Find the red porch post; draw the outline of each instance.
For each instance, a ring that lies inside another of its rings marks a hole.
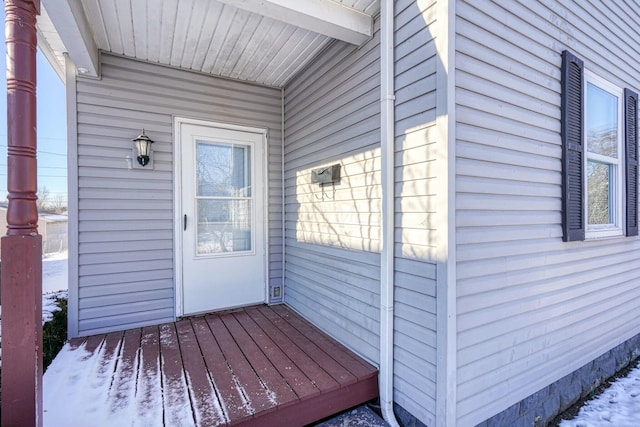
[[[8,204],[7,219],[7,235],[2,237],[1,260],[2,333],[1,426],[42,426],[42,263],[42,240],[37,231],[38,215],[36,205],[37,177],[36,148],[36,16],[39,12],[40,0],[5,0],[5,12],[7,103],[7,133],[8,143],[7,174]]]

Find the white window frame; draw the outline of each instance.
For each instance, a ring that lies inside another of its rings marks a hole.
[[[584,74],[584,85],[583,89],[584,99],[584,128],[583,132],[585,152],[583,165],[585,192],[584,215],[586,226],[586,239],[594,239],[624,236],[625,212],[624,173],[625,166],[624,133],[623,123],[624,119],[624,93],[623,89],[585,69]],[[587,141],[588,100],[587,89],[589,83],[617,97],[618,101],[617,146],[618,159],[589,152]],[[609,183],[611,198],[609,208],[615,223],[593,225],[589,224],[588,212],[589,202],[587,173],[589,160],[595,160],[607,164],[614,165],[615,171]]]

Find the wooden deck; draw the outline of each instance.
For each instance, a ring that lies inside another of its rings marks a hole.
[[[258,426],[292,426],[308,424],[377,397],[377,370],[284,306],[261,306],[232,312],[195,317],[171,323],[73,340],[65,346],[44,377],[44,426],[66,425],[214,426],[227,425]]]

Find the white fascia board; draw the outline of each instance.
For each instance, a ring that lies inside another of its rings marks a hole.
[[[373,20],[372,16],[330,0],[217,0],[223,3],[244,10],[300,27],[305,29],[359,46],[373,36]]]
[[[75,65],[77,69],[86,69],[83,75],[87,76],[98,77],[98,60],[99,56],[97,46],[94,40],[80,1],[74,0],[42,0],[42,5],[54,26],[67,51],[70,58]]]
[[[65,68],[63,52],[65,49],[44,7],[40,7],[40,15],[37,16],[37,42],[39,50],[47,60],[51,66],[63,83],[65,82]],[[55,46],[58,46],[57,50]]]
[[[64,67],[60,63],[54,51],[48,43],[46,39],[40,36],[40,33],[38,36],[38,47],[40,51],[47,60],[63,84],[65,83],[65,74]]]

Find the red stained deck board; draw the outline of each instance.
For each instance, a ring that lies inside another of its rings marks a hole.
[[[288,405],[271,412],[255,417],[241,426],[243,427],[271,427],[294,426],[303,426],[343,411],[378,397],[378,388],[377,377],[372,377],[331,392],[322,394],[313,398],[304,400],[295,405]]]
[[[166,425],[184,425],[185,421],[185,414],[191,407],[184,375],[182,360],[182,356],[180,351],[175,324],[172,323],[160,325],[160,346],[163,387],[164,418]]]
[[[304,335],[317,344],[322,346],[323,350],[358,378],[365,378],[377,374],[377,370],[372,366],[368,364],[354,354],[342,345],[319,330],[298,315],[296,315],[288,308],[284,306],[273,306],[272,309]]]
[[[293,390],[299,399],[307,398],[320,393],[320,391],[313,383],[279,347],[274,343],[254,320],[245,312],[234,313],[235,318],[242,326],[251,338],[277,370],[281,376]]]
[[[160,359],[160,339],[158,326],[149,326],[142,328],[141,332],[139,372],[136,387],[136,392],[138,403],[138,413],[142,415],[140,425],[152,425],[154,420],[162,420],[163,412],[163,408],[155,403],[162,402],[162,389]]]
[[[303,426],[377,397],[377,370],[287,308],[262,306],[186,319],[176,322],[74,340],[71,349],[89,355],[79,361],[79,372],[84,368],[96,375],[96,385],[104,388],[105,403],[114,414],[138,413],[130,425],[161,426]],[[83,419],[89,419],[92,414],[85,414]]]
[[[246,313],[251,317],[259,324],[263,326],[266,333],[282,350],[308,377],[313,379],[313,382],[320,392],[325,392],[339,388],[340,384],[327,373],[289,338],[278,330],[264,315],[257,310],[251,310]]]
[[[135,387],[131,387],[132,378],[135,378],[137,374],[138,364],[137,354],[140,347],[141,329],[135,329],[124,332],[123,341],[121,348],[121,354],[114,375],[110,392],[110,400],[113,412],[124,406],[135,397]]]
[[[115,332],[107,334],[100,349],[100,356],[97,372],[97,378],[111,383],[115,365],[122,343],[123,332]]]
[[[251,366],[220,318],[220,316],[207,316],[206,319],[212,331],[233,374],[236,385],[245,398],[252,413],[270,410],[275,408],[275,403],[270,400],[265,389]]]
[[[196,318],[192,320],[192,324],[203,355],[204,361],[208,369],[216,391],[222,403],[223,409],[226,415],[229,420],[241,420],[245,418],[251,417],[253,413],[244,401],[239,389],[234,381],[233,375],[219,346],[209,328],[209,326],[204,318]]]
[[[291,388],[256,344],[242,327],[233,314],[222,315],[221,318],[229,331],[233,336],[244,356],[251,365],[253,369],[260,378],[266,389],[270,399],[276,406],[291,401],[297,400],[298,398]]]
[[[307,337],[301,333],[288,322],[277,314],[269,307],[259,308],[261,313],[265,315],[273,324],[289,337],[311,358],[317,363],[338,382],[343,386],[356,382],[357,378],[325,352],[322,348],[317,345]]]
[[[226,424],[226,420],[220,408],[220,404],[210,381],[208,372],[205,365],[193,328],[189,320],[183,320],[175,323],[181,348],[186,349],[182,353],[182,359],[188,385],[188,389],[197,426],[217,426]]]
[[[84,350],[86,351],[91,355],[101,347],[106,336],[106,335],[103,334],[87,337],[84,343]]]
[[[69,345],[72,349],[76,349],[83,345],[86,342],[87,338],[85,337],[81,337],[79,338],[75,338],[68,341]]]

